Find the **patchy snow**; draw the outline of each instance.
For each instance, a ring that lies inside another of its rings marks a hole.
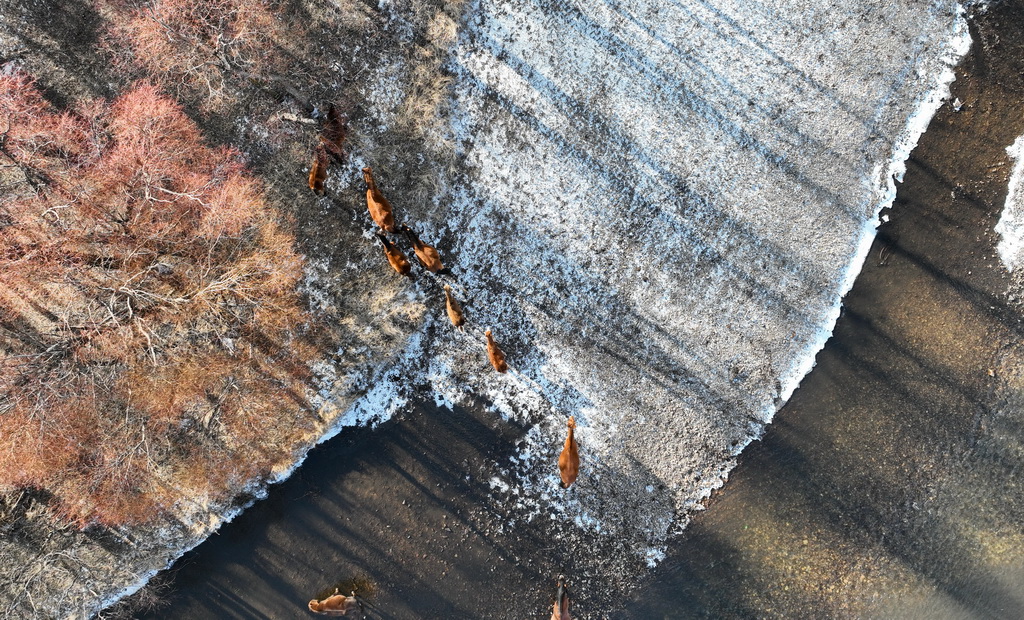
[[[665,559],[666,555],[665,556],[666,547],[662,546],[663,547],[652,547],[647,549],[645,553],[646,563],[648,568],[652,568],[656,567],[658,563]]]
[[[443,403],[486,402],[496,413],[529,425],[517,458],[488,470],[496,500],[528,521],[543,515],[568,519],[587,532],[627,541],[616,566],[657,562],[656,548],[724,481],[738,453],[761,432],[811,367],[867,254],[881,209],[890,205],[906,158],[947,92],[953,65],[970,45],[964,18],[955,3],[938,1],[903,8],[897,17],[884,1],[843,5],[821,2],[512,2],[480,0],[469,9],[450,68],[455,76],[452,127],[470,173],[446,182],[452,188],[435,213],[416,215],[426,238],[437,239],[457,274],[453,287],[466,306],[471,326],[465,333],[442,329],[425,345],[430,367],[420,377]],[[560,488],[556,463],[569,414],[575,416],[583,466],[579,481],[568,493]],[[491,327],[514,369],[506,376],[491,372],[483,355],[482,330]]]
[[[349,425],[383,422],[409,401],[408,386],[427,385],[439,407],[485,403],[494,413],[528,426],[514,457],[480,471],[510,522],[555,519],[573,523],[581,535],[619,541],[591,561],[593,570],[629,574],[632,567],[654,565],[663,558],[664,541],[723,483],[741,450],[759,435],[811,367],[838,317],[840,304],[864,261],[881,209],[890,205],[910,151],[948,91],[953,65],[970,45],[964,20],[956,4],[940,0],[905,8],[897,19],[883,0],[837,7],[830,2],[568,2],[479,0],[467,9],[450,69],[454,75],[450,128],[467,170],[438,181],[439,195],[401,214],[427,239],[434,240],[457,275],[448,279],[470,318],[465,332],[447,326],[438,290],[431,279],[374,288],[375,302],[353,302],[347,275],[365,272],[374,256],[340,266],[323,256],[310,261],[304,287],[314,307],[350,322],[355,343],[316,369],[323,417],[334,420],[323,440]],[[555,467],[570,415],[575,416],[583,466],[578,482],[566,492]],[[377,133],[383,133],[398,98],[387,67],[378,74]],[[485,360],[482,331],[490,327],[509,358],[511,373],[496,374]],[[369,163],[357,147],[354,165]]]
[[[1014,162],[1014,164],[1009,180],[1008,189],[1003,211],[999,221],[995,227],[995,231],[1000,234],[1001,239],[997,249],[1003,263],[1009,271],[1019,270],[1024,263],[1024,182],[1024,136],[1020,136],[1006,151]]]
[[[477,0],[466,8],[452,60],[451,137],[465,166],[434,182],[437,194],[402,205],[401,219],[437,245],[456,277],[444,277],[466,309],[469,322],[464,332],[448,325],[437,280],[380,279],[382,256],[365,233],[365,212],[354,213],[349,240],[357,251],[328,249],[310,258],[303,287],[315,311],[328,315],[348,337],[343,348],[315,370],[325,441],[348,425],[379,424],[408,403],[416,386],[428,386],[438,406],[480,405],[527,427],[514,455],[470,474],[486,482],[507,526],[553,520],[573,524],[574,531],[560,534],[595,552],[578,560],[581,573],[595,580],[624,579],[663,560],[666,539],[725,481],[738,453],[762,432],[811,367],[867,254],[881,209],[890,206],[907,157],[948,90],[953,66],[970,43],[959,6],[947,0],[908,4],[895,13],[886,0],[753,2],[739,0],[533,1]],[[353,170],[373,160],[374,144],[391,128],[402,93],[392,77],[403,70],[395,63],[372,74],[371,123],[353,138]],[[562,490],[556,465],[570,415],[575,416],[582,464],[577,484]],[[487,362],[482,331],[490,327],[509,358],[510,373],[496,374]],[[302,461],[274,473],[282,480]]]
[[[496,476],[492,476],[489,482],[492,489],[495,489],[501,492],[508,492],[511,488],[507,482]]]

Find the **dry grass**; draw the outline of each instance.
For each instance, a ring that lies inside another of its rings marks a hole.
[[[389,269],[356,221],[366,215],[358,173],[332,160],[326,198],[317,199],[307,187],[308,167],[323,121],[312,112],[333,102],[349,121],[345,151],[379,169],[405,217],[426,217],[455,160],[443,118],[448,79],[443,68],[464,1],[391,2],[293,0],[248,4],[273,20],[257,37],[236,37],[237,3],[220,2],[159,20],[178,29],[176,36],[152,19],[172,3],[100,0],[73,5],[78,19],[63,22],[21,0],[9,0],[9,17],[31,9],[31,37],[50,43],[15,61],[36,76],[54,107],[35,96],[17,98],[21,117],[41,120],[12,126],[4,147],[25,146],[0,171],[3,260],[26,259],[32,270],[5,269],[0,313],[3,391],[19,402],[0,454],[4,489],[30,489],[44,508],[15,519],[33,539],[0,539],[22,570],[5,575],[11,608],[34,613],[34,599],[57,617],[77,613],[73,605],[109,594],[126,574],[184,540],[173,519],[159,518],[169,508],[190,528],[209,521],[219,493],[231,495],[291,456],[317,432],[305,403],[307,362],[345,345],[346,356],[333,356],[339,375],[387,360],[424,313],[376,268]],[[115,551],[128,565],[113,569],[86,558],[87,571],[66,575],[44,558],[95,553],[90,530],[137,533],[158,531],[170,537]],[[325,301],[312,319],[293,291],[303,268],[292,248],[294,230],[300,250],[322,265]],[[132,124],[131,112],[150,108],[136,91],[139,83],[147,84],[160,122]],[[155,520],[155,524],[78,531],[53,518],[56,511],[80,525]],[[15,113],[9,98],[0,116],[0,133]],[[119,101],[112,110],[89,100],[98,95]],[[137,151],[164,150],[139,167]],[[181,220],[139,206],[167,205]],[[375,88],[383,84],[391,91],[385,99]],[[150,140],[170,133],[177,142]],[[32,224],[9,226],[12,216]]]

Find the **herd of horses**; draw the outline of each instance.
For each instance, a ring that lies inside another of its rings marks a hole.
[[[370,167],[363,167],[362,172],[366,188],[366,203],[371,219],[378,228],[374,234],[383,246],[384,255],[393,269],[402,276],[412,277],[412,263],[397,245],[399,231],[405,237],[421,267],[431,274],[453,276],[451,270],[444,267],[437,249],[423,241],[416,232],[407,225],[396,226],[393,206],[378,187]],[[324,195],[328,169],[330,159],[341,165],[345,164],[345,154],[342,146],[346,132],[345,119],[332,104],[329,108],[315,150],[309,176],[309,188],[320,197]],[[574,415],[567,420],[568,433],[558,460],[558,466],[563,487],[567,489],[575,482],[579,471],[578,446],[574,436],[575,422]],[[360,609],[360,603],[354,592],[347,596],[336,591],[324,600],[311,600],[308,605],[310,611],[329,616],[342,616]],[[484,331],[487,357],[496,372],[505,373],[510,369],[504,353],[493,336],[491,328]],[[447,314],[452,325],[461,330],[466,322],[466,316],[450,285],[446,283],[443,287]],[[564,578],[560,577],[551,620],[569,620],[569,593]],[[395,235],[395,240],[388,238],[389,233]]]

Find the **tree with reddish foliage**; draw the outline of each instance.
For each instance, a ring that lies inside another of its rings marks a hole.
[[[226,88],[233,79],[277,80],[289,70],[289,57],[286,50],[302,37],[302,24],[287,19],[276,3],[263,0],[207,0],[200,2],[189,0],[96,0],[112,25],[110,47],[131,53],[137,63],[168,88],[190,90],[201,97],[206,107],[215,107],[230,95]],[[123,48],[124,41],[129,43],[128,49]],[[300,101],[305,99],[295,92]]]
[[[304,394],[312,348],[298,334],[306,319],[295,290],[302,266],[291,236],[279,227],[257,180],[247,174],[237,152],[204,145],[199,131],[176,104],[150,85],[141,84],[107,107],[102,101],[71,113],[52,110],[26,75],[0,77],[0,252],[0,491],[29,486],[51,492],[58,512],[81,524],[137,522],[156,516],[187,496],[220,497],[242,481],[265,473],[284,458],[311,422]]]

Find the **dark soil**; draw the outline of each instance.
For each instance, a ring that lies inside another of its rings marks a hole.
[[[524,598],[539,609],[549,596],[535,587],[537,573],[556,570],[544,563],[543,540],[505,532],[499,516],[487,513],[490,463],[507,460],[523,430],[482,409],[453,411],[424,404],[374,429],[352,429],[313,452],[296,474],[190,554],[186,554],[170,571],[174,588],[164,595],[163,604],[141,618],[287,618],[301,616],[308,600],[353,590],[362,597],[367,615],[374,618],[463,618],[500,617],[503,609],[521,608]]]

